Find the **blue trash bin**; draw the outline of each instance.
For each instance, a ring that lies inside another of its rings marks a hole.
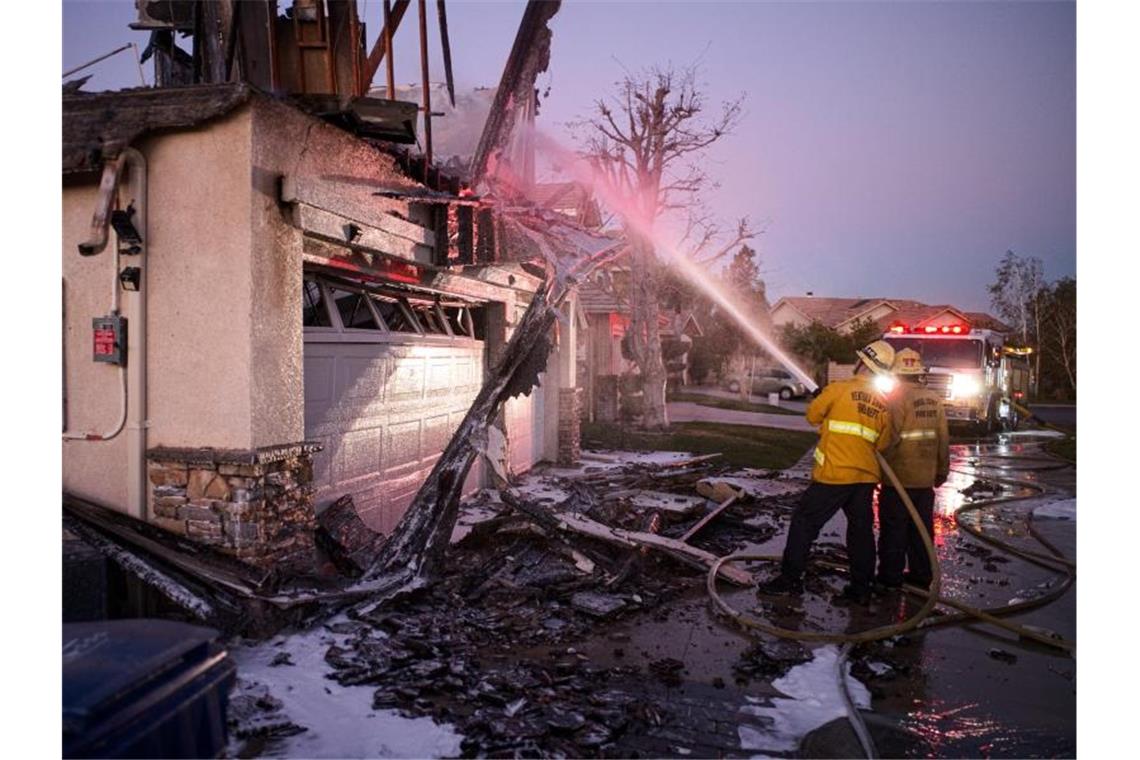
[[[218,640],[217,630],[165,620],[138,619],[65,624],[63,630],[63,757],[160,758],[218,757],[226,744],[226,704],[236,677],[236,666]]]

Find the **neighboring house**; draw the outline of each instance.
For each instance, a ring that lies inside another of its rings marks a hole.
[[[531,197],[536,205],[558,212],[574,220],[583,227],[590,229],[599,229],[603,223],[599,206],[588,188],[579,183],[573,181],[557,183],[540,183],[535,185]]]
[[[772,324],[778,328],[789,324],[801,327],[817,322],[846,335],[866,321],[874,322],[884,333],[894,324],[903,324],[912,327],[936,326],[967,323],[978,329],[991,329],[1007,333],[1010,328],[988,314],[977,312],[966,312],[951,305],[928,305],[914,300],[887,298],[840,298],[806,296],[802,297],[785,297],[778,300],[771,310]]]
[[[585,330],[578,348],[579,383],[584,389],[584,405],[591,420],[597,416],[599,404],[614,401],[600,397],[613,392],[614,382],[598,379],[616,377],[636,371],[636,365],[621,348],[630,324],[630,309],[627,297],[630,273],[628,266],[619,260],[598,270],[579,287],[579,303],[585,318]],[[662,311],[657,317],[664,361],[670,386],[688,384],[689,355],[694,339],[703,335],[703,330],[691,311],[679,312]]]
[[[842,334],[848,334],[869,319],[884,334],[894,325],[904,325],[908,328],[940,327],[944,325],[968,324],[973,328],[1009,332],[1011,328],[984,312],[967,312],[950,305],[929,305],[906,299],[870,298],[837,298],[805,296],[781,298],[773,307],[771,312],[773,325],[778,328],[789,324],[801,327],[817,322]],[[849,377],[855,365],[828,362],[826,382]]]
[[[362,519],[375,530],[391,532],[466,412],[540,282],[517,259],[496,209],[448,191],[459,183],[437,175],[427,187],[409,174],[406,156],[241,83],[64,95],[63,104],[63,167],[64,406],[63,489],[265,567],[302,563],[311,551],[315,514],[343,494],[350,494]],[[540,387],[507,403],[504,414],[511,466],[521,472],[543,459],[555,459],[573,413],[561,397],[575,393],[575,319],[561,326]],[[126,317],[125,368],[98,360],[115,348],[113,330],[93,328],[93,319],[115,316]],[[120,289],[121,273],[135,267],[142,276],[140,291]],[[114,208],[111,229],[97,221]],[[480,485],[476,467],[468,487]]]

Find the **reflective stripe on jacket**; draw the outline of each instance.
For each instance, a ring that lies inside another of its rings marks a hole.
[[[886,449],[892,442],[891,421],[886,401],[874,387],[870,376],[862,374],[828,384],[809,406],[805,415],[810,423],[819,427],[820,439],[814,453],[815,463],[812,472],[812,479],[818,482],[832,484],[875,483],[880,479],[880,469],[875,453]]]
[[[898,443],[884,457],[902,484],[908,488],[930,488],[946,479],[949,469],[949,437],[943,403],[938,394],[921,386],[903,382],[892,395],[890,401],[892,417],[898,430]],[[884,478],[884,485],[890,484]]]

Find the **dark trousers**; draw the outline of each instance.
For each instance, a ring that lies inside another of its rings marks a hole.
[[[847,521],[846,539],[851,583],[857,587],[869,587],[874,576],[875,549],[873,522],[872,496],[876,484],[869,483],[835,485],[812,482],[803,495],[793,514],[782,562],[782,573],[798,579],[805,572],[811,547],[823,526],[842,508]]]
[[[932,579],[932,571],[928,555],[917,528],[911,519],[905,505],[895,488],[883,487],[879,500],[879,513],[878,576],[885,584],[896,585],[902,583],[904,566],[910,570],[910,582],[915,585],[928,586]],[[933,509],[935,493],[933,488],[908,488],[907,493],[917,510],[929,534],[933,539]]]

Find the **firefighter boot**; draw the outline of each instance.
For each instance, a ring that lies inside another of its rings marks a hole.
[[[791,595],[803,593],[803,579],[782,573],[773,579],[759,584],[757,590],[757,595]]]

